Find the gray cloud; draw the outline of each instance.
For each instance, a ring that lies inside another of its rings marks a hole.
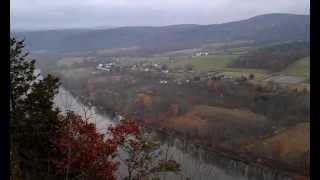
[[[33,29],[68,28],[106,26],[153,26],[175,24],[210,24],[219,23],[243,19],[262,14],[269,13],[284,13],[309,14],[310,4],[308,0],[211,0],[117,0],[54,0],[10,0],[11,4],[11,27],[17,29]]]

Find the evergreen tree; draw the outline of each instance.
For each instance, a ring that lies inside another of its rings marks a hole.
[[[53,179],[65,179],[81,177],[83,179],[116,179],[115,174],[118,167],[115,158],[119,155],[118,151],[121,146],[131,155],[127,161],[138,163],[133,166],[129,162],[130,168],[130,172],[135,172],[129,176],[129,179],[149,179],[159,173],[166,172],[176,172],[180,171],[180,166],[174,160],[160,160],[150,154],[157,150],[159,146],[151,146],[152,143],[143,139],[138,126],[134,121],[123,121],[114,127],[110,127],[109,132],[112,138],[105,140],[104,135],[97,132],[95,125],[84,120],[79,116],[70,112],[65,115],[59,114],[59,110],[54,107],[54,96],[58,93],[58,89],[60,84],[58,79],[52,75],[48,75],[44,78],[35,74],[35,60],[31,60],[27,58],[28,54],[24,49],[24,41],[18,41],[14,38],[11,38],[10,71],[10,149],[10,161],[11,179],[30,179],[34,180]],[[128,140],[127,137],[135,137],[136,141]],[[152,161],[157,161],[156,166],[151,166]],[[123,146],[125,142],[130,143]]]
[[[49,138],[49,133],[58,130],[61,122],[58,119],[59,110],[53,108],[53,100],[56,93],[58,93],[59,82],[57,78],[49,75],[41,80],[41,76],[34,73],[35,67],[35,60],[31,60],[27,58],[28,54],[24,49],[24,40],[19,41],[15,38],[11,38],[10,45],[10,128],[10,134],[11,158],[15,160],[18,164],[13,165],[11,160],[11,165],[17,167],[21,170],[23,179],[29,178],[34,179],[42,179],[50,174],[50,148],[52,148]]]

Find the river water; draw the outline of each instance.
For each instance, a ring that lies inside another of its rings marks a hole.
[[[162,177],[162,179],[169,180],[185,180],[187,177],[191,180],[289,180],[290,178],[282,176],[271,171],[272,170],[260,169],[249,166],[243,163],[229,160],[207,152],[187,141],[176,138],[169,138],[168,142],[163,140],[161,148],[167,152],[166,156],[172,158],[178,162],[181,166],[183,176],[181,175],[170,174]],[[55,104],[63,113],[67,110],[71,110],[79,114],[84,117],[89,118],[89,121],[95,123],[97,128],[101,133],[105,133],[108,127],[116,123],[116,121],[112,120],[108,115],[104,114],[98,113],[94,107],[88,107],[80,102],[69,92],[62,88],[60,88],[59,93],[55,98]],[[124,172],[117,172],[121,174],[125,172],[124,167],[120,167],[120,171]]]

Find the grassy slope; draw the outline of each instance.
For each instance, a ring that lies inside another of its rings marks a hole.
[[[303,58],[294,63],[286,68],[283,72],[289,75],[304,76],[309,76],[310,74],[310,56]]]
[[[276,133],[272,136],[267,138],[260,142],[253,144],[255,145],[251,145],[251,151],[255,151],[261,154],[268,156],[276,155],[282,160],[289,163],[293,163],[293,161],[301,156],[306,152],[310,150],[310,123],[306,122],[307,123],[300,123],[292,127],[290,127],[282,131]],[[278,146],[277,154],[275,154],[273,147]]]

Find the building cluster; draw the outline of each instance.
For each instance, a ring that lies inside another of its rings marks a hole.
[[[167,84],[169,82],[166,80],[160,80],[160,82],[158,83],[163,84]]]
[[[129,65],[124,66],[119,63],[115,62],[110,62],[103,64],[98,64],[96,68],[97,70],[109,72],[115,71],[117,72],[123,70],[136,71],[151,72],[155,72],[165,74],[161,79],[156,82],[161,85],[167,85],[171,79],[173,83],[179,85],[195,83],[200,82],[205,82],[208,80],[223,80],[232,81],[236,83],[239,83],[248,79],[248,77],[242,76],[238,78],[234,78],[225,74],[221,72],[215,71],[204,73],[200,75],[196,75],[193,71],[185,68],[181,69],[175,69],[173,74],[168,73],[172,71],[165,65],[160,64],[151,62],[146,62]],[[132,78],[129,83],[135,83],[136,81]],[[100,72],[95,72],[98,73]]]
[[[210,55],[209,54],[208,52],[197,52],[195,55],[195,57],[206,56]]]
[[[116,69],[121,70],[121,69],[134,70],[148,72],[150,71],[155,72],[159,72],[167,74],[169,71],[165,65],[161,65],[156,63],[144,63],[136,64],[128,66],[123,66],[119,64],[112,62],[104,64],[98,64],[96,68],[98,70],[109,72],[110,72]]]
[[[98,70],[100,70],[110,72],[111,71],[114,66],[115,68],[115,63],[111,62],[112,63],[101,64],[97,64],[99,65],[95,68]]]
[[[155,63],[143,63],[139,65],[136,65],[138,64],[132,65],[130,69],[133,70],[138,70],[148,72],[150,71],[155,72],[169,73],[169,69],[164,65],[159,64]]]

